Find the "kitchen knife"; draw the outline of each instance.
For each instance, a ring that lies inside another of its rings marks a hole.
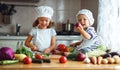
[[[38,52],[42,54],[43,54],[45,53],[39,50],[36,50],[36,52]]]

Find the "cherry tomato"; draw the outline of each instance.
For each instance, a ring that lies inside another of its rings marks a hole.
[[[59,52],[60,51],[64,51],[66,47],[64,44],[59,44],[58,47]]]
[[[65,52],[71,52],[68,50],[70,49],[66,47],[64,51]]]
[[[62,63],[66,63],[67,62],[67,58],[65,56],[61,56],[59,59],[59,62]]]
[[[27,57],[24,58],[23,61],[24,64],[28,64],[32,63],[32,59],[31,58],[27,56]]]
[[[37,59],[42,59],[43,58],[41,54],[36,54],[35,57]]]

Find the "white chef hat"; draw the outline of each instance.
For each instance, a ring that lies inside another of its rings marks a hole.
[[[52,10],[54,9],[48,6],[40,6],[36,8],[37,13],[38,17],[47,17],[51,19],[53,15],[54,11]]]
[[[83,14],[87,16],[89,20],[91,26],[92,25],[94,24],[94,20],[93,15],[91,11],[87,9],[83,9],[79,11],[76,16],[78,20],[78,15]]]

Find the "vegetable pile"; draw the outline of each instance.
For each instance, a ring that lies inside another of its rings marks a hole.
[[[56,55],[63,54],[65,52],[73,52],[74,51],[74,47],[68,46],[67,46],[64,44],[61,43],[57,45],[57,48],[52,51],[52,54],[58,54]]]
[[[71,52],[75,49],[74,48],[70,46],[66,46],[65,44],[58,44],[57,49],[58,50],[62,52]]]
[[[78,61],[84,61],[86,63],[99,64],[120,64],[120,53],[118,52],[111,52],[110,49],[109,49],[103,45],[99,45],[97,49],[89,52],[84,53],[86,54],[79,52],[71,52],[71,53],[67,55],[67,59],[69,60]]]
[[[38,53],[38,52],[34,53],[32,51],[29,50],[29,48],[22,46],[16,50],[16,52],[15,52],[15,59],[17,59],[20,60],[22,63],[24,63],[24,64],[31,64],[31,63],[42,63],[45,62],[45,63],[50,63],[51,62],[50,59],[48,58],[47,57],[49,57],[49,54],[42,54],[42,53]],[[45,58],[46,57],[46,58]]]
[[[23,46],[22,46],[16,50],[15,54],[25,54],[25,55],[30,57],[33,58],[33,54],[32,51],[28,50],[28,48]]]

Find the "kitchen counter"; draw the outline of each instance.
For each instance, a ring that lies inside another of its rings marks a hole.
[[[64,36],[60,35],[55,37],[57,38],[55,39],[60,40],[79,40],[80,39],[79,36],[75,35],[62,35]],[[0,40],[25,40],[27,37],[28,36],[0,36]]]
[[[8,70],[12,69],[13,70],[119,70],[120,68],[120,64],[105,64],[97,65],[96,63],[96,65],[89,63],[91,64],[86,64],[82,62],[78,61],[72,61],[68,60],[67,63],[62,63],[64,64],[60,63],[59,64],[59,59],[57,59],[61,56],[57,55],[53,55],[50,57],[58,57],[54,59],[55,58],[51,58],[51,63],[47,63],[37,64],[38,63],[26,64],[20,63],[9,65],[0,65],[0,70]]]
[[[27,37],[28,36],[0,36],[0,40],[25,40]]]

